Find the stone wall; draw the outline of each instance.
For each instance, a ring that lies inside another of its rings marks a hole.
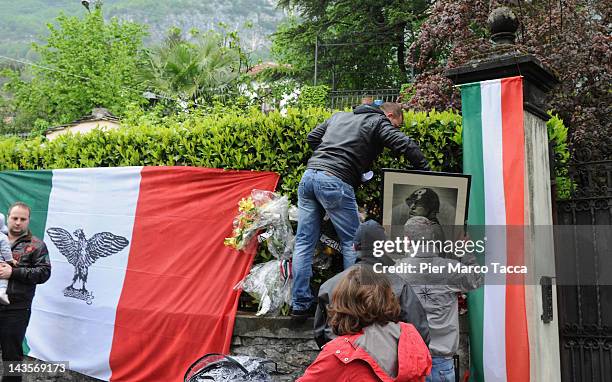
[[[319,348],[313,339],[313,319],[311,318],[301,324],[297,324],[288,317],[257,317],[251,314],[239,314],[236,318],[231,349],[231,354],[253,356],[272,360],[277,363],[278,371],[282,374],[274,377],[278,381],[293,381],[303,374],[304,370],[315,359],[319,352]]]
[[[296,325],[289,317],[259,317],[249,314],[239,314],[236,318],[231,349],[231,354],[240,355],[246,355],[270,359],[277,363],[280,375],[275,377],[275,381],[294,381],[297,377],[301,376],[306,368],[318,355],[319,350],[314,340],[312,331],[313,323],[311,319],[300,325]],[[460,343],[458,352],[460,364],[459,375],[462,376],[469,367],[469,346],[467,316],[460,316]]]
[[[236,318],[230,352],[233,355],[245,355],[268,359],[276,362],[279,374],[273,377],[277,382],[293,381],[302,375],[307,366],[315,359],[319,352],[318,347],[313,339],[313,320],[310,319],[301,324],[297,324],[288,317],[257,317],[250,313],[239,313]],[[24,382],[96,382],[101,380],[70,371],[64,373],[29,375],[24,378]],[[469,366],[469,347],[467,335],[468,329],[466,316],[461,316],[460,323],[461,338],[459,352],[460,366],[459,375],[462,376]]]

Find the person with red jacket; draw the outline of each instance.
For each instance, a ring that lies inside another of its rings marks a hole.
[[[399,322],[400,306],[386,277],[376,273],[369,267],[354,267],[340,281],[334,291],[331,304],[328,308],[328,322],[334,333],[338,336],[326,344],[316,359],[307,369],[298,382],[310,382],[333,381],[343,382],[354,381],[412,382],[423,381],[430,372],[432,363],[429,351],[421,336],[412,324]]]

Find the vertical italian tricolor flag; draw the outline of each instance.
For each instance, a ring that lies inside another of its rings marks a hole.
[[[37,288],[24,347],[30,356],[49,361],[69,361],[71,369],[103,380],[122,381],[181,381],[186,368],[201,355],[211,352],[228,353],[239,294],[231,288],[248,273],[254,253],[237,253],[223,245],[224,238],[230,235],[238,201],[249,195],[252,189],[274,190],[279,175],[267,172],[236,171],[183,167],[125,167],[36,171],[0,172],[0,210],[5,214],[9,205],[16,201],[27,202],[32,208],[30,227],[34,235],[43,238],[49,250],[52,267],[51,279]]]
[[[463,137],[463,172],[472,175],[468,224],[472,226],[484,226],[487,239],[485,257],[487,264],[498,263],[505,265],[524,265],[524,240],[523,235],[525,195],[525,163],[522,77],[507,78],[463,85],[461,89],[462,95]],[[495,274],[489,269],[484,286],[469,295],[469,320],[470,318],[472,381],[495,381],[526,382],[530,380],[529,347],[524,281],[520,276]]]

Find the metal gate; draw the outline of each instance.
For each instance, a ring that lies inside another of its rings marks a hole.
[[[341,110],[348,107],[353,107],[361,104],[363,98],[369,98],[373,100],[379,99],[385,102],[396,102],[400,92],[400,89],[371,89],[369,90],[334,90],[330,92],[330,108],[333,110]]]
[[[568,275],[576,282],[567,282],[567,278],[558,282],[557,291],[560,339],[561,373],[563,382],[612,382],[612,283],[601,282],[602,276],[607,277],[612,273],[612,235],[609,228],[612,227],[612,161],[586,161],[573,163],[569,166],[569,172],[574,188],[569,199],[557,201],[557,230],[562,231],[563,239],[556,239],[556,257],[557,275]],[[567,246],[573,246],[571,250],[567,251]]]

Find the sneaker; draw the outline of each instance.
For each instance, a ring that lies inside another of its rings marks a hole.
[[[316,309],[316,304],[312,304],[308,309],[302,310],[292,309],[290,315],[292,320],[297,321],[304,321],[308,318],[314,316]]]
[[[2,293],[1,295],[0,293],[0,304],[5,305],[9,305],[10,303],[8,296],[6,293]]]

